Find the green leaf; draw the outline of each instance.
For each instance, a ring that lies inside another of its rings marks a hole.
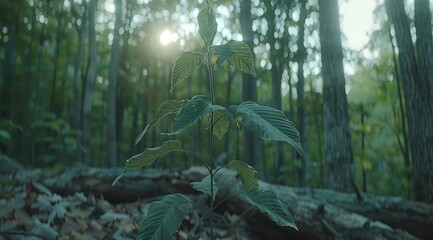
[[[0,138],[1,138],[8,141],[10,140],[10,135],[8,131],[1,129],[0,130]]]
[[[168,140],[170,141],[163,142],[161,146],[152,148],[147,148],[141,153],[132,157],[125,162],[124,172],[151,166],[155,163],[156,160],[166,155],[171,152],[176,151],[182,150],[181,145],[179,140]]]
[[[211,196],[211,190],[210,183],[211,183],[210,179],[210,175],[208,175],[199,182],[193,182],[192,181],[191,186],[198,191],[202,192],[210,196]],[[218,191],[218,189],[217,185],[215,181],[213,181],[213,193],[212,198],[215,202],[216,195]]]
[[[216,61],[216,68],[218,69],[224,61],[226,61],[232,58],[233,56],[233,52],[231,48],[226,44],[224,45],[218,45],[212,46],[218,57]]]
[[[215,14],[212,7],[209,2],[207,2],[207,6],[199,12],[198,17],[199,33],[201,37],[205,43],[206,46],[210,46],[212,43],[214,38],[217,31],[217,24],[215,16]]]
[[[172,135],[178,133],[188,126],[193,123],[200,118],[213,111],[219,109],[225,109],[224,107],[217,105],[212,105],[208,97],[202,95],[198,95],[193,97],[190,101],[188,101],[182,109],[181,113],[177,116],[172,125],[172,131],[167,135]]]
[[[240,119],[242,121],[243,127],[264,139],[278,141],[285,141],[295,148],[302,157],[303,151],[301,146],[299,133],[292,122],[287,119],[281,111],[267,106],[261,106],[254,102],[248,101],[236,106],[232,106],[228,109],[233,115],[235,119]]]
[[[190,51],[183,51],[180,55],[175,61],[172,73],[171,85],[170,92],[172,92],[173,91],[175,86],[181,82],[193,73],[196,69],[200,67],[202,60],[203,56],[199,53]]]
[[[214,46],[212,47],[215,51],[218,56],[217,62],[216,63],[216,67],[219,68],[221,64],[226,60],[229,64],[231,66],[238,70],[248,73],[256,77],[255,67],[254,66],[254,62],[249,46],[245,43],[241,41],[237,41],[231,40],[227,44]]]
[[[164,117],[169,114],[172,114],[177,112],[185,105],[186,101],[184,100],[167,100],[161,104],[157,113],[155,116],[149,123],[145,128],[137,137],[135,141],[135,144],[137,144],[149,130],[157,124]]]
[[[32,185],[32,186],[36,189],[41,193],[43,193],[47,195],[48,196],[52,196],[52,193],[47,187],[40,183],[33,181],[32,182],[31,181]]]
[[[172,195],[168,195],[163,198],[159,201],[152,202],[149,207],[148,213],[146,217],[141,221],[140,226],[138,240],[161,240],[170,239],[171,235],[177,232],[188,210],[192,207],[192,201],[185,196],[181,194],[174,194]]]
[[[233,169],[237,171],[240,175],[241,181],[243,186],[245,190],[249,190],[258,188],[259,186],[258,181],[256,176],[257,172],[253,167],[249,165],[242,161],[234,160],[236,161],[231,161],[228,165],[228,167]]]
[[[255,206],[262,212],[266,214],[269,218],[280,226],[285,227],[291,227],[298,230],[293,218],[292,214],[288,210],[284,203],[280,201],[275,193],[269,190],[253,189],[241,195],[244,201],[246,201],[251,204]]]
[[[229,126],[228,116],[227,115],[228,111],[226,109],[222,110],[218,109],[214,111],[214,128],[213,133],[220,141],[222,138],[228,130]],[[210,127],[210,122],[211,118],[210,115],[207,115],[202,118],[203,120],[204,125],[208,128]]]

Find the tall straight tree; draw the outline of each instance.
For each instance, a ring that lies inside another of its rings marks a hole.
[[[416,161],[413,166],[414,183],[415,189],[422,186],[422,191],[416,194],[420,194],[422,199],[432,204],[433,200],[433,149],[430,147],[433,142],[433,72],[433,45],[430,4],[428,0],[415,0],[415,25],[417,37],[416,41],[416,45],[418,60],[418,65],[419,73],[418,80],[421,81],[420,85],[428,87],[421,89],[425,109],[423,115],[422,129],[418,126],[419,135],[415,136],[418,141],[421,137],[422,145],[418,145],[417,149],[415,152]]]
[[[57,15],[57,27],[55,40],[54,61],[54,66],[51,85],[51,94],[49,106],[49,110],[57,116],[61,116],[61,106],[54,106],[59,104],[60,91],[56,91],[58,70],[59,68],[60,57],[61,43],[62,43],[66,28],[64,22],[65,22],[64,17],[65,15],[63,6],[65,1],[61,1],[59,7],[60,11]]]
[[[8,31],[8,40],[6,44],[5,54],[5,58],[3,70],[3,86],[2,90],[1,95],[2,104],[0,113],[0,117],[7,119],[12,119],[12,109],[13,101],[12,92],[14,81],[15,73],[14,75],[15,60],[14,62],[15,56],[15,27],[15,23],[11,20],[7,27]]]
[[[281,84],[281,76],[279,68],[279,64],[277,54],[275,33],[275,12],[273,7],[271,1],[265,1],[266,11],[265,16],[267,23],[268,27],[267,34],[267,39],[270,46],[269,52],[271,65],[272,65],[271,71],[272,81],[272,105],[275,109],[282,110]],[[284,161],[283,146],[282,142],[274,142],[274,172],[275,182],[282,184],[284,184],[286,178],[280,177],[280,173],[283,168],[284,170]]]
[[[415,24],[417,36],[416,47],[418,51],[416,55],[412,42],[409,24],[405,13],[403,0],[386,0],[385,4],[387,12],[393,24],[398,47],[398,56],[408,121],[409,137],[413,163],[411,181],[412,179],[412,195],[417,200],[433,203],[433,148],[430,146],[433,142],[433,105],[432,101],[433,93],[433,80],[430,72],[433,66],[431,20],[430,10],[428,1],[415,1]]]
[[[243,41],[247,43],[251,50],[254,46],[253,39],[254,41],[254,34],[252,28],[251,5],[251,1],[247,0],[242,0],[240,7],[240,18],[241,32],[243,37]],[[249,131],[243,131],[244,136],[243,157],[243,161],[254,167],[258,161],[258,157],[261,156],[261,149],[260,144],[254,134]],[[243,80],[242,87],[243,101],[257,101],[257,89],[254,77],[249,74],[243,73]],[[254,50],[252,51],[253,60],[255,58]]]
[[[348,191],[352,190],[351,184],[354,179],[354,173],[353,154],[351,144],[351,136],[349,127],[348,108],[347,100],[345,90],[345,81],[343,65],[343,59],[339,18],[338,0],[319,0],[320,39],[323,83],[324,120],[325,126],[326,168],[327,166],[327,184],[329,188],[341,191]]]
[[[120,35],[119,30],[122,24],[122,0],[115,0],[115,10],[116,16],[111,53],[111,60],[109,70],[109,81],[107,97],[107,138],[108,156],[109,164],[112,166],[116,166],[118,156],[117,152],[116,129],[116,92],[117,76],[119,53],[119,43]]]
[[[77,32],[78,44],[76,51],[74,62],[73,83],[73,103],[74,109],[73,114],[72,127],[76,129],[81,129],[81,106],[80,81],[82,78],[80,73],[83,51],[84,34],[86,23],[86,10],[87,6],[85,0],[77,6],[82,6],[83,10],[81,17],[79,12],[76,8],[80,9],[80,7],[77,7],[75,2],[71,9],[72,13],[76,20],[74,23],[75,28]],[[77,157],[77,161],[81,162],[81,158],[82,156],[80,150],[82,137],[78,135],[76,139],[78,148],[76,156]]]
[[[88,64],[85,79],[84,88],[84,92],[82,114],[82,132],[83,140],[82,142],[85,149],[83,153],[83,161],[89,164],[91,159],[90,143],[91,123],[92,104],[92,100],[94,85],[96,78],[96,44],[95,21],[95,13],[97,6],[97,0],[90,0],[88,4]]]
[[[297,110],[298,128],[300,135],[301,143],[304,148],[304,154],[301,160],[301,166],[295,166],[294,176],[296,184],[304,187],[307,173],[307,156],[305,134],[305,121],[306,123],[305,114],[305,107],[304,89],[305,81],[303,68],[307,55],[306,49],[304,44],[305,26],[305,22],[308,15],[308,11],[306,7],[307,0],[299,0],[301,9],[298,24],[298,39],[297,44],[298,48],[296,56],[297,65],[298,65],[296,90],[297,88]]]

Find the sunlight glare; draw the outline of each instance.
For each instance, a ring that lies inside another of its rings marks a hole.
[[[115,11],[115,5],[113,1],[112,0],[110,1],[106,1],[104,5],[105,10],[110,13],[114,13]]]
[[[169,44],[178,40],[178,35],[175,33],[174,33],[167,29],[162,32],[160,36],[160,41],[163,46],[165,46]]]
[[[359,50],[363,48],[367,43],[369,39],[369,35],[373,31],[372,26],[373,28],[374,19],[373,12],[376,6],[377,2],[374,0],[367,0],[361,1],[350,0],[346,1],[340,1],[340,13],[342,18],[341,23],[342,32],[346,35],[348,47],[354,50]]]

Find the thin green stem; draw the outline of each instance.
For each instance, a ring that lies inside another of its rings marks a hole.
[[[183,150],[177,150],[184,153],[193,155],[195,157],[203,162],[208,170],[209,172],[210,170],[210,166],[204,157],[203,157],[197,153],[189,150],[181,149]]]
[[[214,172],[214,176],[215,176],[217,172],[221,170],[223,168],[227,166],[221,166],[217,168]]]
[[[218,208],[222,203],[231,198],[237,196],[238,196],[242,193],[237,193],[232,195],[231,195],[227,197],[222,200],[217,204],[214,206],[214,209]]]
[[[214,124],[214,114],[212,111],[210,120],[209,137],[209,147],[210,175],[210,193],[211,191],[210,198],[210,236],[211,240],[215,239],[214,238],[213,231],[213,210],[214,202],[212,196],[214,195],[213,191],[214,185],[213,187],[214,177],[213,169],[214,167],[214,158],[213,160],[214,150],[213,134]],[[209,89],[211,97],[210,99],[213,106],[215,99],[214,83],[213,74],[211,60],[211,51],[210,46],[207,46],[206,50],[207,52],[207,56],[209,80]]]

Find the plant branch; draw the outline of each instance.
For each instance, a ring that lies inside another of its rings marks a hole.
[[[211,172],[210,166],[204,157],[203,157],[199,154],[195,152],[189,150],[181,149],[182,150],[178,150],[176,151],[182,152],[188,154],[190,154],[202,161],[205,165],[209,172],[210,170]]]
[[[219,207],[222,203],[229,199],[233,197],[239,196],[241,193],[238,193],[228,196],[220,201],[219,203],[215,205],[213,210],[214,210]]]
[[[215,174],[223,168],[228,166],[221,166],[219,167],[215,170],[214,175],[217,175]]]

